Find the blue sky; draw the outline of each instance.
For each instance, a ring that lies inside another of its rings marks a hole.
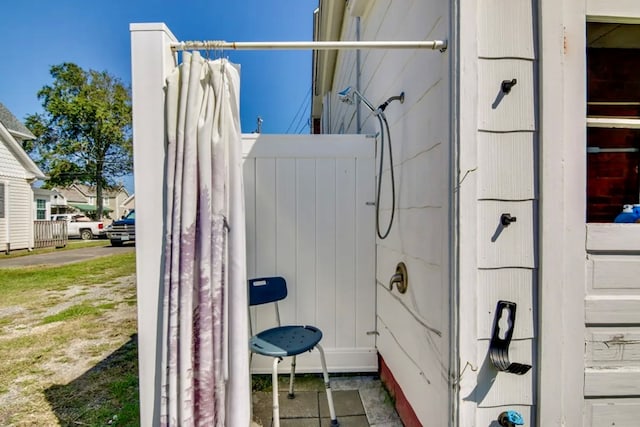
[[[130,84],[130,43],[129,24],[135,22],[164,22],[179,40],[276,41],[312,40],[313,12],[319,0],[190,0],[186,1],[152,0],[115,0],[105,1],[55,0],[20,0],[4,3],[2,7],[3,23],[0,27],[0,38],[3,42],[3,65],[0,69],[0,101],[22,121],[28,114],[43,111],[37,96],[38,89],[52,82],[49,72],[50,66],[66,62],[73,62],[85,69],[105,70]],[[262,132],[268,133],[308,133],[311,77],[311,51],[230,51],[224,53],[231,61],[241,64],[241,120],[243,132],[252,132],[256,127],[257,115],[263,118]],[[124,183],[131,192],[133,188],[129,178]]]

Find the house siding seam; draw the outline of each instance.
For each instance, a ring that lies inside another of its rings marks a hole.
[[[393,102],[385,111],[390,126],[396,186],[396,205],[395,220],[388,239],[377,241],[376,279],[377,287],[377,348],[418,420],[424,425],[448,425],[449,304],[448,259],[448,216],[449,130],[446,124],[449,120],[449,54],[422,50],[361,50],[361,93],[375,105],[381,104],[389,97],[405,91],[405,103]],[[385,0],[372,3],[360,20],[361,40],[425,40],[431,38],[445,38],[449,31],[449,3],[441,0],[409,0],[400,2]],[[357,133],[356,105],[344,104],[333,95],[330,99],[331,131],[335,133]],[[356,51],[341,51],[338,56],[332,94],[348,86],[356,87]],[[380,206],[380,221],[383,232],[391,212],[390,170],[387,162],[389,158],[386,150]],[[388,290],[388,282],[400,260],[407,265],[410,285],[406,294]],[[361,105],[362,133],[375,134],[379,131],[377,121],[365,106]],[[347,13],[343,22],[342,40],[354,40],[356,36],[356,19]],[[380,138],[377,144],[376,175],[378,166]]]

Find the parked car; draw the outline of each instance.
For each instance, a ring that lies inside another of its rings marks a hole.
[[[135,210],[131,210],[128,214],[121,219],[113,222],[107,229],[107,237],[113,246],[121,246],[128,241],[135,241]]]
[[[67,221],[67,234],[69,238],[80,238],[84,240],[91,240],[95,237],[105,237],[105,232],[104,223],[100,221],[94,221],[84,215],[76,214],[58,214],[50,216],[52,221]]]

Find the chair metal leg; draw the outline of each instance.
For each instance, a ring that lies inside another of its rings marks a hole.
[[[273,399],[273,427],[280,427],[279,412],[278,386],[278,364],[281,360],[277,358],[274,358],[273,363],[272,381]]]
[[[320,353],[326,392],[331,421],[331,426],[340,426],[336,415],[333,401],[331,388],[327,369],[325,356],[323,348],[318,344],[316,347]]]
[[[295,398],[294,389],[295,373],[296,363],[296,356],[295,354],[292,358],[291,367],[290,377],[289,390],[288,398],[290,399],[294,399]]]

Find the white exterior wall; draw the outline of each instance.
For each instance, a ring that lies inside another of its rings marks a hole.
[[[33,248],[33,191],[27,180],[27,172],[1,139],[0,141],[0,183],[5,183],[5,218],[0,218],[0,250],[5,251],[8,242],[11,250]]]
[[[492,424],[503,410],[516,409],[523,415],[526,425],[536,425],[537,325],[537,242],[538,178],[536,165],[538,156],[537,83],[536,75],[537,65],[536,0],[461,0],[459,8],[460,30],[459,39],[459,98],[460,112],[457,118],[459,137],[459,298],[459,368],[461,372],[459,399],[459,426],[484,426]],[[509,361],[533,365],[532,369],[523,376],[498,371],[493,367],[488,354],[498,300],[512,301],[517,304],[514,332],[509,351]],[[508,213],[518,220],[507,227],[501,226],[501,215]],[[509,94],[501,90],[502,81],[517,79]]]
[[[448,425],[449,325],[449,252],[448,235],[449,189],[449,93],[450,89],[449,56],[438,51],[404,50],[362,50],[361,55],[361,93],[376,106],[391,96],[405,92],[404,104],[394,101],[386,110],[391,132],[396,186],[396,206],[395,221],[387,240],[377,240],[377,347],[421,422],[426,425]],[[434,0],[381,1],[370,3],[361,20],[361,40],[413,40],[446,39],[449,31],[449,2]],[[328,109],[326,104],[322,112],[331,111],[330,130],[335,133],[356,133],[356,106],[339,102],[334,95]],[[342,50],[338,56],[333,88],[334,94],[347,86],[356,87],[356,52]],[[401,260],[408,266],[409,288],[405,295],[388,289],[389,280]],[[383,233],[392,208],[388,162],[384,169],[380,219]],[[379,131],[377,121],[362,104],[362,133],[374,134]],[[355,19],[347,13],[343,25],[342,40],[355,40]],[[385,163],[390,158],[385,151]]]

